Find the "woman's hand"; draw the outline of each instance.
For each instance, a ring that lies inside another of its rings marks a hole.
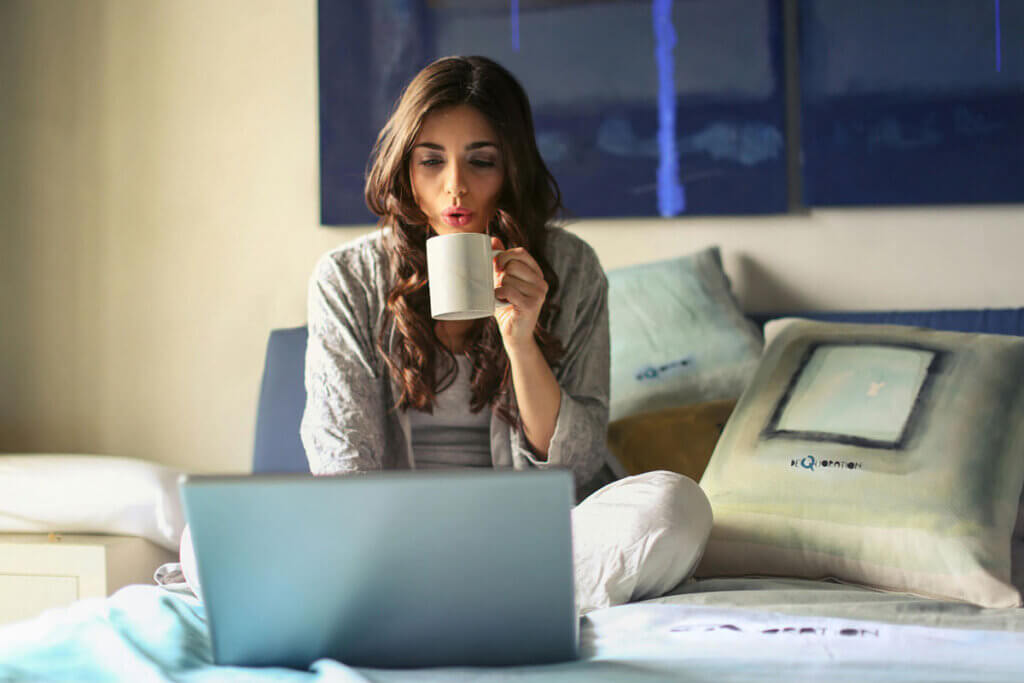
[[[503,250],[493,258],[495,294],[499,300],[508,302],[512,305],[496,309],[494,314],[507,352],[512,353],[535,343],[533,335],[548,289],[548,285],[538,264],[524,248],[515,248],[505,251],[501,239],[491,236],[492,249]]]
[[[525,435],[537,459],[547,461],[560,410],[561,390],[553,373],[534,338],[534,331],[549,288],[541,269],[532,256],[524,248],[516,248],[505,251],[500,239],[491,237],[492,249],[504,250],[494,257],[495,296],[500,300],[510,302],[510,306],[499,308],[494,313],[509,359],[513,385]]]

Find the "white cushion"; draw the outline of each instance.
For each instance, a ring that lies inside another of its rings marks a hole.
[[[0,532],[25,533],[55,532],[76,533],[99,533],[142,537],[170,550],[177,550],[184,523],[184,518],[177,487],[178,471],[135,458],[83,455],[27,455],[0,455]]]
[[[608,272],[608,307],[611,344],[609,413],[611,421],[683,405],[719,400],[737,399],[757,368],[763,344],[760,330],[744,315],[732,293],[731,285],[723,268],[719,247],[712,246],[690,255],[615,269]]]
[[[572,512],[573,545],[577,609],[580,615],[596,609],[662,595],[690,576],[700,560],[712,526],[711,506],[700,487],[689,478],[676,473],[660,470],[621,479],[600,489],[581,502]]]

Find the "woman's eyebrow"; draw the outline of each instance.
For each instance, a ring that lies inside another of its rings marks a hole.
[[[497,144],[490,141],[477,141],[466,145],[465,150],[470,151],[486,147],[493,147],[497,148]],[[414,145],[414,148],[422,147],[443,152],[445,148],[440,144],[429,142],[421,142]]]

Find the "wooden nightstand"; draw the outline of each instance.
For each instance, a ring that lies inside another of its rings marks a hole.
[[[139,537],[103,535],[59,534],[0,534],[0,624],[31,618],[48,608],[65,606],[79,599],[108,596],[125,585],[136,583],[153,584],[153,572],[163,563],[177,561],[176,554]]]

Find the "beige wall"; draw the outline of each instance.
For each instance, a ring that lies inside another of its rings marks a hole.
[[[318,226],[315,0],[226,0],[76,1],[0,0],[0,452],[93,452],[148,458],[190,471],[243,471],[249,466],[256,401],[267,331],[304,322],[305,280],[318,253],[369,228],[327,229]],[[1024,306],[1022,211],[1020,205],[973,208],[822,211],[796,217],[589,221],[572,228],[594,244],[607,267],[647,261],[720,243],[741,301],[750,309]]]

